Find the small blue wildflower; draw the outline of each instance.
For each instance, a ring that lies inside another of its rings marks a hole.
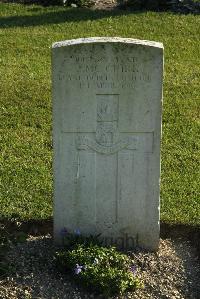
[[[130,271],[134,274],[136,274],[137,270],[137,266],[136,265],[132,265],[130,268]]]
[[[78,264],[76,264],[75,270],[74,268],[75,274],[79,275],[78,274],[82,271],[83,266],[82,266]]]
[[[68,233],[68,231],[65,227],[60,230],[60,235],[63,237],[67,235]]]
[[[75,235],[79,236],[81,233],[79,229],[75,229],[74,232]]]

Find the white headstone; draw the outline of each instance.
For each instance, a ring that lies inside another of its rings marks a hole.
[[[63,41],[53,44],[52,54],[53,72],[53,131],[54,153],[54,231],[56,242],[60,241],[60,232],[65,226],[71,233],[78,228],[83,235],[95,235],[100,233],[104,243],[113,243],[126,249],[138,244],[152,250],[157,249],[159,240],[159,198],[160,164],[161,117],[162,99],[163,53],[163,47],[161,43],[123,38],[110,38],[97,37]]]

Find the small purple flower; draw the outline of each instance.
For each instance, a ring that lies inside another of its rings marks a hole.
[[[136,265],[132,265],[130,268],[130,271],[134,274],[136,274],[137,270],[137,266]]]
[[[83,266],[82,266],[78,264],[76,264],[75,270],[74,268],[75,274],[79,275],[78,274],[82,271]]]
[[[60,230],[60,235],[63,237],[67,235],[68,233],[68,231],[65,227]]]
[[[81,233],[79,229],[75,229],[74,232],[75,235],[79,236]]]

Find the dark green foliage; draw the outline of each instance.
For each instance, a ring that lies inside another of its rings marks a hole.
[[[41,4],[45,6],[61,5],[63,5],[63,0],[41,0],[39,1],[40,3]]]
[[[86,245],[77,243],[73,248],[64,251],[58,252],[56,254],[58,265],[63,269],[73,274],[74,278],[84,286],[91,289],[96,292],[101,293],[108,296],[116,294],[122,294],[128,291],[132,291],[139,287],[143,286],[137,277],[136,278],[135,267],[132,261],[129,257],[124,254],[120,253],[113,247],[107,248],[97,245],[93,243]]]
[[[188,13],[192,12],[193,13],[198,13],[200,10],[200,5],[199,0],[181,0],[183,1],[177,0],[122,0],[120,4],[124,7],[130,7],[136,10],[153,10],[157,11],[164,10],[171,10],[175,12],[179,12]]]
[[[135,9],[140,10],[145,9],[149,9],[153,10],[158,9],[162,7],[166,7],[168,1],[166,0],[125,0],[121,2],[127,6],[129,6]]]

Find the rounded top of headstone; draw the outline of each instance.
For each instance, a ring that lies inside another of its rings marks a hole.
[[[118,43],[131,44],[147,46],[152,47],[159,48],[163,49],[163,44],[159,42],[144,40],[128,38],[114,37],[91,37],[87,38],[81,38],[69,40],[62,41],[53,43],[52,48],[56,48],[81,44],[101,43]]]

